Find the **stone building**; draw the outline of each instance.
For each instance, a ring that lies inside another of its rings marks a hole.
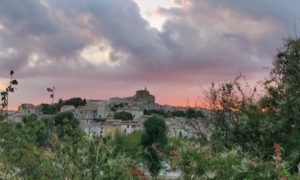
[[[142,117],[144,115],[143,110],[137,107],[127,107],[117,110],[117,112],[127,112],[133,115],[133,120],[135,121],[139,121]]]
[[[110,104],[121,104],[119,103],[135,105],[137,104],[152,105],[156,104],[155,103],[155,96],[151,95],[149,91],[148,91],[146,87],[145,88],[144,90],[138,90],[134,96],[122,98],[116,97],[110,98],[109,101]]]
[[[84,106],[79,106],[75,111],[75,117],[80,120],[90,120],[96,118],[97,118],[97,106],[93,105],[88,105]]]
[[[71,112],[75,112],[76,108],[72,105],[65,105],[61,107],[60,112],[69,112],[67,111]]]
[[[106,105],[99,105],[97,108],[97,114],[98,118],[105,118],[103,119],[109,118],[113,116],[113,112],[111,112],[110,107]]]
[[[36,112],[36,107],[32,104],[21,104],[18,108],[18,112],[26,114],[35,114]]]
[[[146,87],[145,88],[144,90],[140,90],[136,91],[136,93],[134,97],[133,96],[134,101],[139,102],[137,103],[150,104],[155,104],[155,96],[151,95],[149,91],[148,91]]]
[[[121,132],[127,134],[133,133],[135,131],[141,130],[143,128],[141,124],[137,122],[122,122],[121,127]]]

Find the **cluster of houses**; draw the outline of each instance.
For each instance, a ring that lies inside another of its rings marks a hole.
[[[61,107],[60,112],[72,112],[76,118],[80,121],[80,126],[85,132],[91,136],[103,137],[116,132],[121,132],[127,134],[143,129],[143,123],[148,117],[148,115],[144,115],[144,109],[158,109],[166,111],[174,111],[179,109],[177,107],[169,106],[162,106],[156,103],[155,102],[155,97],[149,93],[146,87],[144,90],[137,90],[135,96],[123,98],[111,98],[108,100],[88,100],[86,104],[82,106],[75,107],[71,105],[65,105]],[[170,135],[186,137],[190,138],[196,136],[199,131],[194,125],[187,123],[187,119],[178,117],[166,118],[168,128]],[[23,117],[30,114],[34,114],[39,117],[50,116],[43,114],[40,107],[29,104],[23,104],[19,106],[17,113],[12,111],[9,115],[9,119],[16,121],[22,121]],[[126,112],[131,114],[133,118],[132,120],[123,120],[114,118],[114,114],[119,112]],[[202,131],[205,131],[204,126],[197,123],[197,127],[203,128]],[[181,108],[180,110],[185,110],[185,108]],[[196,121],[200,123],[202,121]]]

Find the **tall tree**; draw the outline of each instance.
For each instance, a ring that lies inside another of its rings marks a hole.
[[[268,94],[261,100],[261,108],[265,110],[268,114],[272,123],[273,131],[272,135],[273,143],[280,143],[285,151],[284,156],[293,160],[292,166],[295,171],[298,171],[297,165],[300,163],[300,151],[299,153],[300,145],[300,88],[300,39],[287,39],[282,49],[278,53],[273,63],[274,66],[271,72],[271,78],[264,83]]]
[[[145,150],[145,154],[144,155],[150,174],[155,177],[158,175],[161,168],[161,163],[163,152],[167,144],[167,127],[165,121],[163,117],[156,115],[154,115],[150,117],[144,122],[144,134],[142,135],[141,142]]]

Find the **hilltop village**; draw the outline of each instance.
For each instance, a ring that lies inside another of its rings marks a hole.
[[[102,137],[112,134],[118,131],[127,134],[143,129],[143,123],[151,114],[158,114],[165,117],[170,135],[176,136],[180,136],[189,138],[199,136],[199,132],[209,134],[207,125],[202,121],[204,116],[208,116],[208,111],[203,109],[190,108],[184,107],[177,107],[166,105],[160,105],[155,102],[155,96],[151,95],[145,86],[145,89],[136,91],[135,95],[123,98],[115,97],[111,98],[108,100],[86,100],[84,104],[76,107],[73,105],[64,105],[60,107],[59,112],[72,112],[75,118],[80,121],[80,126],[88,135]],[[35,106],[32,104],[21,104],[16,112],[10,112],[8,118],[13,121],[20,122],[26,115],[33,114],[41,118],[46,118],[52,115],[44,111],[42,105]]]

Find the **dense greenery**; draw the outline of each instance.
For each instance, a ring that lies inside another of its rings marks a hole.
[[[52,114],[52,115],[57,113],[60,112],[61,107],[65,105],[71,105],[75,107],[86,105],[86,100],[78,97],[74,97],[76,98],[72,98],[65,100],[59,99],[58,103],[48,104],[42,103],[44,104],[40,104],[41,112],[44,114]]]
[[[180,110],[176,110],[172,112],[171,111],[171,116],[176,117],[186,117],[186,115],[185,111]]]
[[[115,119],[128,120],[133,120],[133,115],[131,113],[122,111],[123,112],[117,112],[115,113],[113,118]]]
[[[60,112],[61,105],[56,103],[52,104],[48,104],[42,103],[44,104],[40,104],[42,114],[52,114],[52,115],[57,113]]]
[[[159,109],[160,110],[156,109],[148,109],[150,110],[146,109],[143,111],[144,116],[145,115],[152,115],[157,114],[155,115],[160,115],[166,118],[169,117],[169,114],[163,110]]]
[[[204,118],[204,115],[202,111],[193,109],[192,108],[188,108],[185,113],[185,117],[189,119],[196,118]]]
[[[119,104],[114,104],[110,106],[110,110],[115,112],[116,111],[121,108],[123,108],[129,104],[126,103],[117,103]]]
[[[182,110],[176,110],[172,112],[167,111],[167,112],[161,109],[145,109],[143,113],[146,115],[153,115],[155,114],[160,115],[166,118],[171,117],[184,117],[189,119],[196,118],[203,118],[204,116],[203,112],[200,110],[196,110],[193,108],[188,108],[188,109],[184,111]]]
[[[72,98],[65,100],[60,99],[58,103],[59,104],[62,106],[65,105],[72,105],[77,108],[78,106],[82,106],[86,105],[86,99],[83,99],[79,97],[76,97]]]
[[[224,83],[217,87],[213,84],[209,92],[209,98],[212,105],[212,115],[208,120],[214,127],[213,133],[211,137],[210,144],[216,152],[222,152],[227,151],[236,147],[240,147],[242,151],[253,157],[258,158],[264,161],[269,161],[273,160],[274,154],[274,145],[279,144],[282,152],[281,156],[287,161],[287,169],[292,173],[299,172],[300,154],[300,121],[299,117],[300,107],[300,96],[299,92],[300,84],[296,79],[300,79],[300,40],[288,39],[282,50],[280,50],[274,61],[274,67],[271,73],[271,78],[265,82],[266,94],[257,101],[255,99],[256,89],[245,92],[240,81],[241,75],[232,81]]]
[[[167,144],[167,127],[165,121],[162,117],[157,115],[153,115],[144,122],[144,132],[141,138],[141,143],[143,146],[145,151],[144,152],[144,157],[149,170],[152,176],[156,176],[158,175],[161,168],[162,154],[163,150],[164,151]]]
[[[20,177],[27,179],[95,179],[102,176],[102,179],[115,179],[121,177],[130,177],[130,167],[134,162],[122,153],[112,157],[112,152],[116,148],[111,138],[107,137],[103,139],[97,139],[91,140],[87,138],[79,127],[77,121],[73,118],[72,114],[66,113],[61,113],[52,118],[38,120],[36,116],[29,116],[25,118],[22,123],[5,122],[1,118],[0,127],[1,140],[0,143],[0,165],[1,163],[0,172],[1,179],[11,177],[15,178]]]
[[[143,132],[138,132],[128,135],[118,133],[113,137],[98,138],[92,139],[87,138],[77,125],[76,120],[72,123],[72,115],[63,113],[51,118],[39,120],[34,116],[25,117],[22,123],[5,122],[1,118],[0,129],[1,138],[0,145],[0,174],[1,178],[9,178],[16,179],[20,177],[27,179],[142,179],[146,177],[148,167],[150,172],[154,169],[153,175],[157,175],[162,166],[161,162],[169,162],[171,166],[172,170],[180,170],[184,179],[241,179],[245,178],[250,179],[278,179],[283,176],[293,179],[299,178],[300,174],[291,174],[289,171],[289,162],[283,159],[281,168],[277,170],[273,160],[265,160],[255,156],[248,154],[241,149],[237,148],[226,151],[215,152],[209,145],[204,146],[197,141],[190,141],[174,137],[167,140],[164,132],[166,127],[161,117],[151,117],[145,124],[147,131]],[[157,158],[148,158],[150,150]],[[64,136],[60,136],[61,132],[64,132]],[[156,164],[156,166],[151,165],[151,163]]]

